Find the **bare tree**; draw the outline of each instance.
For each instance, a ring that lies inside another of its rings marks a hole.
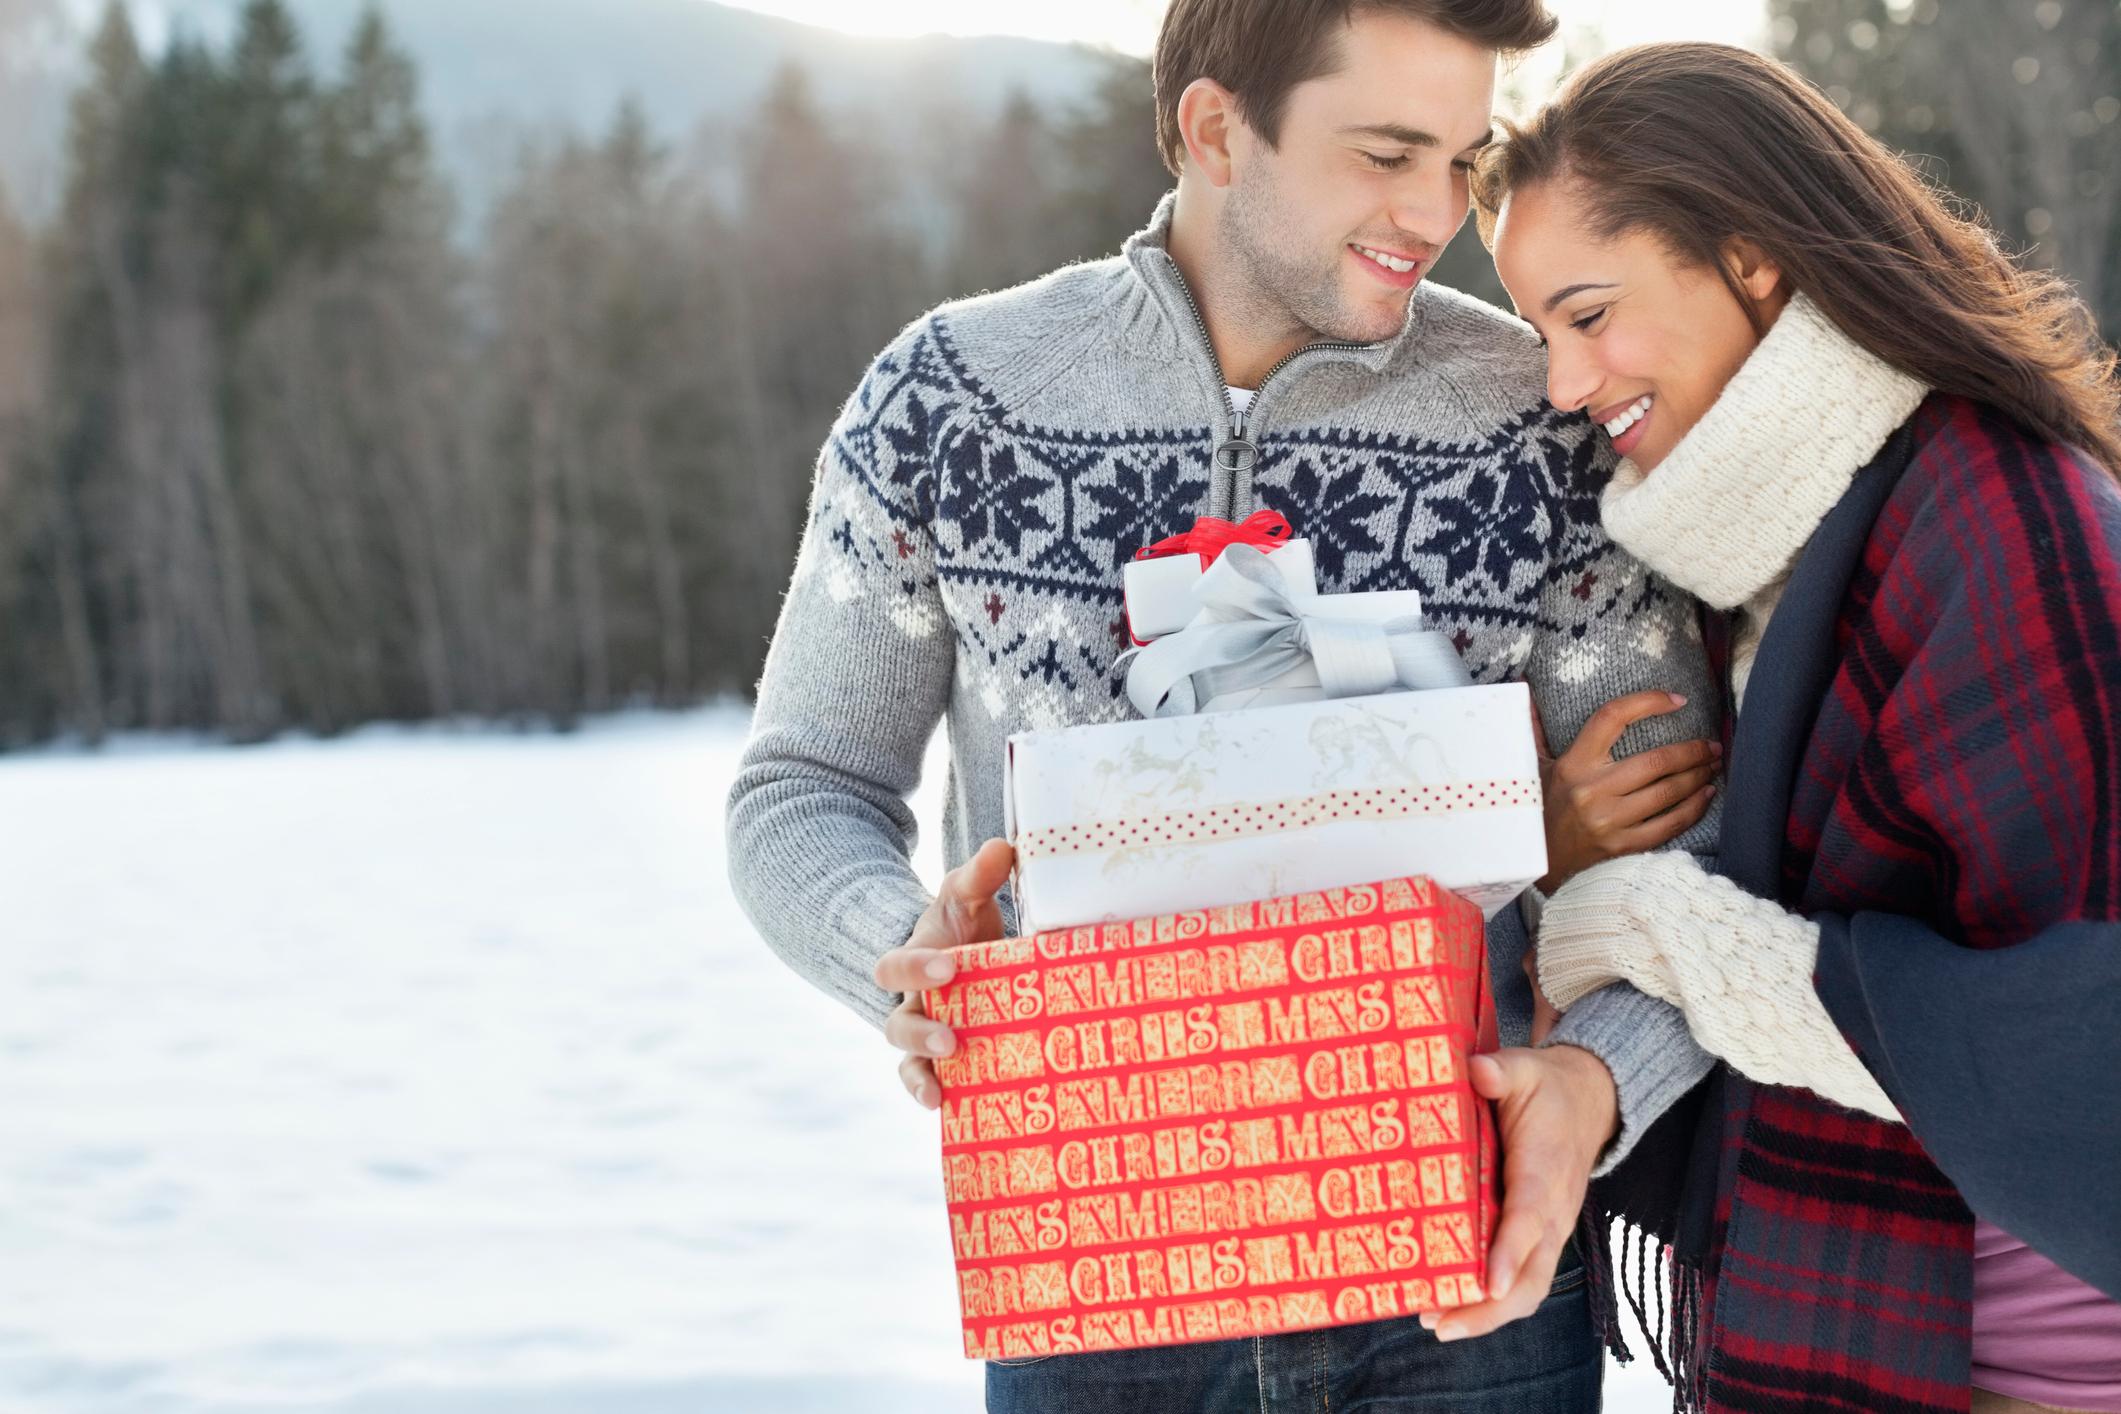
[[[27,233],[15,217],[4,188],[0,186],[0,424],[10,423],[26,415],[42,398],[40,311],[35,294],[35,251]],[[4,463],[0,463],[0,475],[4,475]]]
[[[130,530],[134,590],[146,638],[145,724],[159,729],[205,718],[245,739],[275,726],[262,678],[242,526],[227,463],[220,409],[220,351],[215,337],[204,238],[180,188],[153,228],[152,284],[136,282],[111,230],[102,231],[96,255],[112,306],[125,460],[135,492]]]
[[[330,729],[379,716],[444,716],[492,701],[492,638],[478,631],[483,615],[476,578],[483,517],[470,501],[470,421],[453,393],[469,376],[450,288],[449,258],[439,232],[416,229],[387,236],[347,261],[292,277],[250,330],[240,376],[253,417],[246,422],[246,463],[271,472],[258,478],[261,551],[260,598],[274,604],[281,675],[297,715]]]

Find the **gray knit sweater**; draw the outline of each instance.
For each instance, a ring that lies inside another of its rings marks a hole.
[[[1597,495],[1610,470],[1610,449],[1581,416],[1558,416],[1543,402],[1544,357],[1528,327],[1476,300],[1424,282],[1401,334],[1377,345],[1315,345],[1267,377],[1240,424],[1184,281],[1166,250],[1172,198],[1116,258],[1069,267],[1025,286],[944,306],[915,322],[874,361],[822,449],[807,528],[758,694],[752,732],[728,806],[729,859],[736,890],[763,937],[798,972],[878,1026],[900,998],[873,985],[874,959],[904,942],[930,898],[908,863],[916,825],[908,806],[931,734],[947,720],[951,763],[942,828],[950,866],[1003,830],[1002,773],[1006,737],[1020,730],[1125,719],[1120,568],[1138,548],[1209,513],[1234,518],[1270,506],[1311,539],[1322,592],[1418,588],[1430,621],[1454,639],[1475,681],[1527,680],[1558,751],[1604,701],[1646,687],[1688,694],[1689,708],[1633,728],[1622,752],[1707,734],[1716,699],[1693,614],[1676,595],[1604,536]],[[1607,1165],[1708,1066],[1674,1009],[1616,986],[1573,1007],[1555,1038],[1596,1052],[1616,1076],[1623,1123]],[[1530,1019],[1516,909],[1489,930],[1505,1041],[1523,1041]],[[1713,852],[1714,814],[1679,844]]]

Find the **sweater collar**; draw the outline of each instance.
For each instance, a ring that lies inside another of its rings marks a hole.
[[[1604,521],[1611,538],[1648,566],[1717,609],[1734,609],[1786,576],[1816,528],[1894,431],[1912,415],[1928,388],[1855,344],[1800,291],[1705,414],[1664,460],[1648,473],[1623,458],[1602,497]]]
[[[1176,336],[1180,348],[1195,349],[1213,361],[1202,317],[1197,315],[1192,292],[1167,249],[1178,194],[1174,188],[1161,198],[1147,226],[1128,238],[1121,252],[1140,281],[1143,293],[1159,311],[1168,332]],[[1382,373],[1418,329],[1424,316],[1427,275],[1410,300],[1408,317],[1398,334],[1371,344],[1342,347],[1312,345],[1305,355],[1305,364],[1346,363]]]

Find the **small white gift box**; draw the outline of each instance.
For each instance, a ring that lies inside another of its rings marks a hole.
[[[1407,692],[1022,733],[1009,738],[1006,780],[1007,829],[1017,851],[1015,894],[1020,932],[1028,933],[1160,915],[1423,873],[1493,914],[1547,870],[1543,815],[1527,687],[1508,684]]]
[[[1122,571],[1126,615],[1133,641],[1140,645],[1182,629],[1199,610],[1190,593],[1206,572],[1196,555],[1186,554],[1129,562]],[[1309,540],[1298,538],[1286,542],[1265,558],[1293,595],[1312,594],[1315,590],[1315,567]]]
[[[1125,612],[1132,640],[1139,646],[1183,628],[1199,611],[1191,592],[1207,571],[1226,550],[1242,545],[1264,552],[1268,563],[1291,595],[1316,593],[1315,569],[1310,542],[1294,535],[1286,519],[1271,511],[1259,511],[1240,524],[1202,517],[1190,531],[1167,538],[1141,551],[1140,556],[1122,567]]]
[[[1291,588],[1279,565],[1297,542],[1270,555],[1244,544],[1232,545],[1187,589],[1193,615],[1185,626],[1129,653],[1128,697],[1145,717],[1247,709],[1387,692],[1468,686],[1471,680],[1452,645],[1441,633],[1424,628],[1418,591],[1378,591],[1325,595]]]

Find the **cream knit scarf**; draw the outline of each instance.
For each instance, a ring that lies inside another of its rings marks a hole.
[[[1672,582],[1720,610],[1745,609],[1733,641],[1733,677],[1740,692],[1767,618],[1800,551],[1855,477],[1926,396],[1927,386],[1876,358],[1841,332],[1810,299],[1797,293],[1707,413],[1660,464],[1648,471],[1622,459],[1602,498],[1603,520],[1614,540]]]

